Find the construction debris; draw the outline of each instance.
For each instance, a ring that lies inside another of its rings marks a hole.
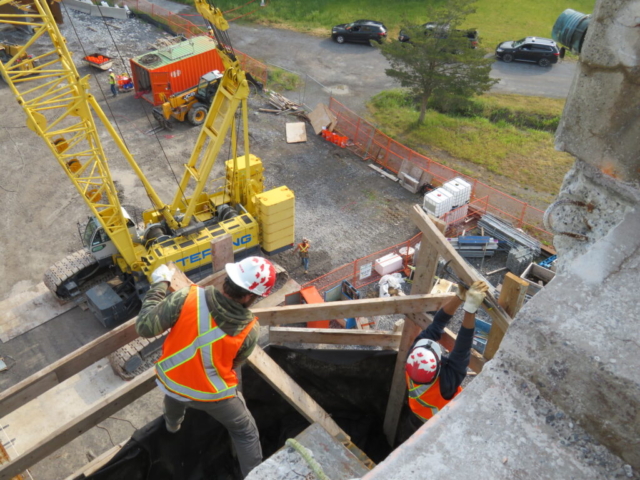
[[[478,227],[484,228],[485,233],[505,243],[511,248],[516,248],[522,246],[532,251],[535,256],[539,255],[541,250],[541,243],[521,230],[514,227],[505,221],[497,217],[490,214],[485,214],[478,222]]]
[[[325,104],[320,103],[316,107],[308,116],[310,122],[316,134],[321,135],[323,128],[331,132],[333,131],[337,123],[337,118]]]
[[[530,263],[528,267],[523,272],[520,277],[530,284],[527,291],[527,295],[533,295],[538,292],[555,277],[555,272],[540,266],[534,263]]]
[[[178,35],[174,37],[168,36],[164,38],[160,38],[153,43],[148,43],[148,50],[157,50],[169,47],[185,41],[187,39],[182,35]]]
[[[399,178],[394,175],[388,173],[381,168],[373,164],[369,164],[368,167],[374,170],[380,174],[381,175],[397,183],[398,179]]]
[[[299,117],[305,120],[309,120],[301,105],[291,101],[282,95],[276,92],[268,90],[264,91],[269,94],[268,103],[275,108],[259,108],[259,111],[269,113],[274,113],[278,115],[285,113],[291,114]]]

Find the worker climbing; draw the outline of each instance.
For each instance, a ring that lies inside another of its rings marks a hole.
[[[116,97],[118,92],[117,91],[116,81],[116,77],[114,73],[113,74],[113,69],[108,69],[109,75],[109,81],[111,92],[113,97]]]
[[[475,319],[477,310],[484,300],[488,287],[484,282],[475,281],[468,290],[458,284],[457,295],[448,300],[435,315],[432,323],[418,335],[411,349],[406,362],[406,377],[409,407],[413,413],[410,430],[401,435],[401,440],[405,439],[423,423],[431,418],[461,391],[461,385],[466,376],[475,327]],[[441,347],[438,343],[449,321],[463,302],[464,317],[453,349],[448,356],[443,355]]]
[[[305,269],[305,274],[307,274],[309,269],[309,255],[310,241],[304,236],[301,243],[297,245],[296,252],[297,250],[301,259],[301,263]]]
[[[236,449],[243,478],[256,466],[262,462],[262,453],[257,426],[240,393],[236,388],[238,384],[237,369],[251,355],[259,336],[259,325],[249,308],[259,296],[268,296],[275,284],[276,272],[272,262],[260,257],[249,257],[239,262],[227,264],[225,268],[227,274],[221,291],[211,286],[203,288],[196,285],[179,290],[167,296],[167,291],[173,272],[165,265],[158,267],[152,274],[153,285],[145,295],[140,313],[136,321],[136,330],[141,337],[154,337],[171,328],[165,340],[161,356],[156,365],[156,382],[164,394],[164,417],[167,430],[174,433],[179,430],[188,407],[206,412],[227,428]]]

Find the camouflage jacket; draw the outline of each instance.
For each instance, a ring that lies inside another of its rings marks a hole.
[[[149,338],[159,335],[169,329],[177,322],[189,290],[185,288],[167,295],[167,282],[158,282],[152,286],[145,296],[136,323],[136,331],[140,336]],[[234,336],[238,334],[250,323],[253,318],[251,311],[234,301],[226,297],[219,291],[213,287],[205,287],[207,305],[216,323],[227,335]],[[245,339],[233,363],[234,369],[239,366],[251,355],[259,336],[259,325],[257,321]]]

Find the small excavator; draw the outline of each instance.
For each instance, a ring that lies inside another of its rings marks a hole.
[[[172,262],[190,276],[211,270],[211,241],[229,233],[232,237],[234,253],[241,256],[263,252],[269,256],[293,247],[295,203],[294,193],[283,185],[264,192],[262,161],[249,152],[248,101],[250,90],[246,74],[241,68],[226,33],[228,25],[219,9],[203,0],[195,0],[195,6],[212,28],[225,69],[220,78],[190,158],[184,166],[184,172],[171,202],[166,204],[155,191],[89,90],[89,77],[80,77],[46,0],[34,0],[28,18],[0,10],[0,23],[25,25],[33,29],[33,35],[24,45],[5,51],[8,60],[0,62],[0,72],[26,115],[28,127],[44,140],[54,158],[92,212],[81,232],[84,248],[52,265],[44,274],[44,283],[62,301],[74,301],[86,298],[90,308],[101,323],[110,328],[134,316],[138,311],[141,298],[149,287],[151,274],[158,266]],[[136,223],[121,205],[97,126],[100,122],[144,188],[153,206],[142,213],[142,222]],[[225,177],[222,185],[212,191],[204,191],[214,163],[229,131],[232,157],[225,164]],[[23,67],[25,57],[33,62],[26,77]],[[241,111],[241,129],[236,128],[236,111]],[[239,155],[237,136],[243,139],[243,155]],[[14,0],[0,0],[0,6],[14,5]],[[37,42],[38,55],[29,56]]]

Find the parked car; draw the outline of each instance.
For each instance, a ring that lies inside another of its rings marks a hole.
[[[437,23],[429,22],[420,26],[425,29],[424,30],[425,35],[434,35],[438,38],[447,38],[449,33],[450,27],[449,25],[438,25]],[[457,29],[454,31],[461,33],[469,39],[471,49],[472,48],[477,48],[479,39],[478,31],[474,29],[461,30]],[[410,37],[408,32],[401,30],[397,39],[401,42],[410,42]]]
[[[355,42],[368,43],[372,40],[382,43],[386,38],[387,34],[387,30],[383,23],[370,20],[358,20],[349,24],[343,24],[332,27],[332,39],[341,44],[346,41],[351,42]]]
[[[546,67],[551,65],[557,63],[559,58],[563,57],[564,49],[559,49],[555,41],[550,39],[535,37],[527,37],[520,40],[503,42],[498,45],[495,52],[496,57],[508,63],[514,61],[522,61],[536,63],[542,67]]]

